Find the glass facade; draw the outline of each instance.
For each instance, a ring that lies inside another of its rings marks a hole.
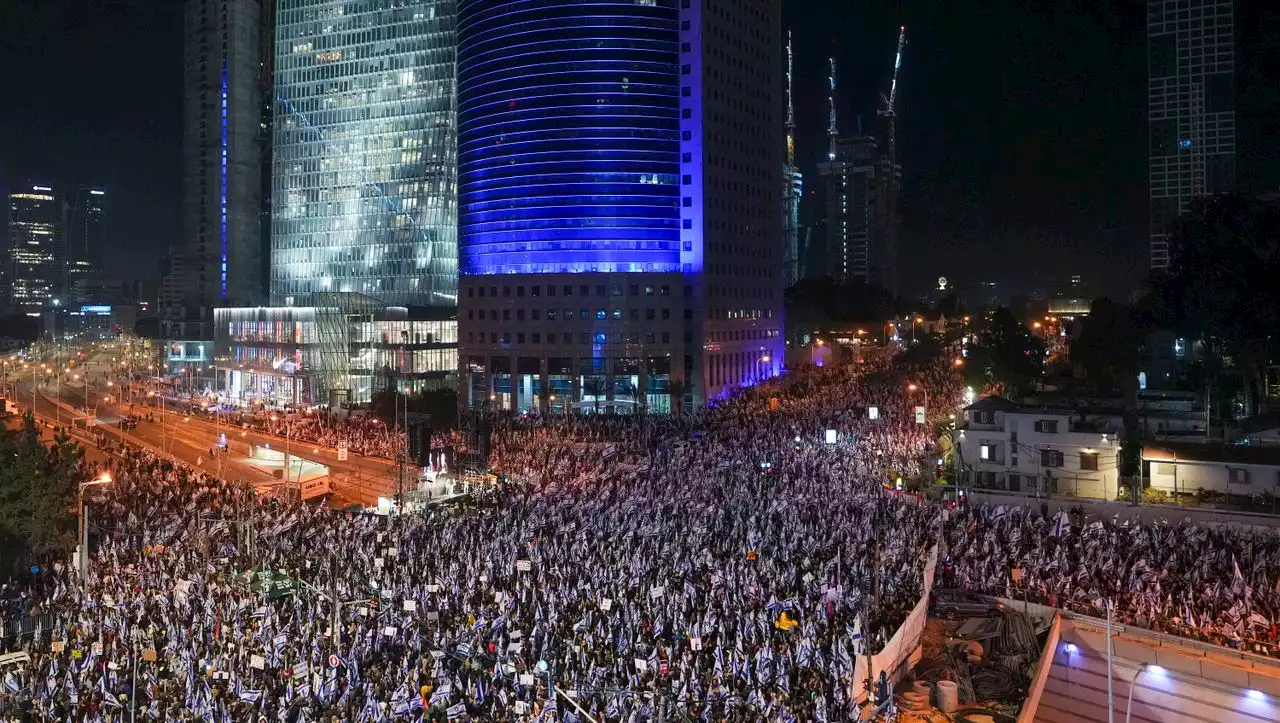
[[[281,0],[277,3],[271,292],[275,303],[306,303],[313,293],[358,292],[391,304],[410,306],[451,306],[456,303],[457,245],[456,147],[454,97],[455,3],[445,0]]]
[[[10,194],[8,261],[9,302],[14,306],[29,311],[49,306],[61,291],[62,263],[60,227],[62,214],[60,204],[50,187],[34,186],[15,190]]]
[[[457,367],[457,324],[454,318],[409,319],[405,307],[358,310],[329,307],[219,308],[215,313],[215,362],[218,369],[219,389],[229,401],[239,403],[259,401],[275,404],[330,404],[330,391],[341,390],[343,401],[368,402],[375,391],[391,384],[405,391],[413,392],[454,386]]]
[[[676,0],[548,2],[544,0],[458,0],[458,96],[460,241],[462,274],[613,272],[669,272],[681,270],[681,227],[679,15]]]

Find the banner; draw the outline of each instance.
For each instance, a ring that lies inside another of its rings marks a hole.
[[[927,622],[929,597],[933,584],[939,548],[935,545],[928,555],[923,577],[922,596],[906,619],[880,653],[871,656],[871,671],[874,679],[878,681],[880,672],[884,671],[891,682],[899,667],[905,663],[920,643]],[[852,685],[853,699],[860,701],[865,700],[867,695],[862,686],[868,676],[866,655],[856,657]]]
[[[305,481],[301,483],[301,499],[306,500],[327,494],[331,491],[330,479],[329,476],[322,476]]]

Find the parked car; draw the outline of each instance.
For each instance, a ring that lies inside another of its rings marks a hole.
[[[1002,608],[1001,604],[992,599],[977,594],[962,590],[950,589],[943,589],[932,592],[930,603],[930,612],[932,616],[951,620],[968,617],[989,617],[999,614]]]

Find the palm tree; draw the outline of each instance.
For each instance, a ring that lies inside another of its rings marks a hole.
[[[683,411],[684,398],[687,390],[687,385],[682,378],[674,377],[669,380],[668,385],[668,393],[671,398],[671,408],[677,414],[681,414]]]
[[[597,377],[588,377],[584,382],[584,394],[592,395],[594,409],[598,414],[600,398],[605,393],[605,388],[603,380]]]

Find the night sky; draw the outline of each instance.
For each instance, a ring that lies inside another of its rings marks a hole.
[[[899,90],[899,152],[904,174],[901,268],[903,292],[922,292],[941,274],[964,286],[993,279],[1004,292],[1051,290],[1073,273],[1097,290],[1125,299],[1145,275],[1147,246],[1144,4],[1131,0],[986,0],[971,2],[860,0],[783,0],[785,21],[795,32],[799,161],[810,181],[826,147],[826,57],[834,51],[841,66],[839,100],[842,132],[852,132],[861,113],[865,130],[874,129],[877,93],[887,89],[898,25],[906,24],[908,38]],[[0,67],[5,99],[0,106],[0,185],[45,180],[65,190],[80,184],[104,186],[110,199],[108,272],[126,279],[156,277],[156,259],[179,238],[181,115],[181,0],[0,0]],[[1238,140],[1241,190],[1280,188],[1280,91],[1266,78],[1280,77],[1280,12],[1269,3],[1237,0]]]

